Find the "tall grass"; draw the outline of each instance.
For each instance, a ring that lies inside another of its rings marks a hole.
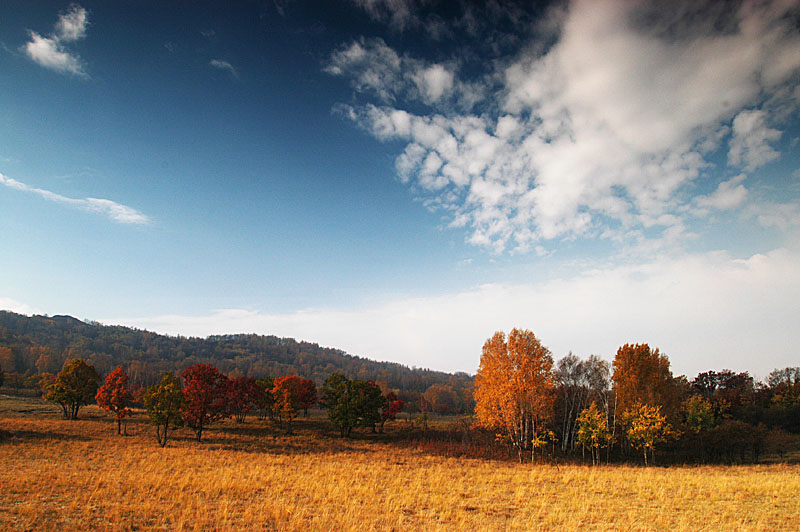
[[[130,437],[117,437],[114,421],[89,407],[80,421],[63,421],[41,404],[26,414],[0,398],[0,427],[7,432],[0,444],[0,530],[122,531],[161,530],[195,531],[274,530],[300,531],[315,530],[693,530],[797,530],[800,522],[800,469],[796,466],[682,467],[662,468],[529,465],[431,455],[418,448],[398,446],[362,437],[349,441],[338,439],[317,420],[300,422],[294,436],[286,437],[278,429],[252,419],[244,427],[225,422],[211,428],[205,442],[198,444],[188,431],[178,431],[165,449],[160,448],[141,415],[129,424]]]

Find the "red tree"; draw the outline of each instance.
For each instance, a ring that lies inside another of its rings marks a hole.
[[[228,401],[229,408],[237,423],[243,423],[247,413],[254,407],[261,397],[262,393],[255,379],[247,377],[239,377],[231,380],[230,385]]]
[[[385,421],[392,421],[396,419],[396,415],[402,411],[405,405],[405,402],[397,398],[395,393],[390,391],[385,397],[387,401],[381,411],[380,432],[383,432]]]
[[[104,409],[113,412],[116,417],[118,425],[118,434],[122,433],[123,418],[132,414],[132,412],[128,407],[133,400],[133,394],[127,386],[129,378],[121,366],[108,375],[104,383],[98,390],[95,397],[97,404]]]
[[[301,379],[298,386],[298,407],[304,411],[304,416],[308,416],[308,409],[316,403],[317,399],[317,391],[315,383],[309,379]]]
[[[198,441],[201,441],[202,433],[205,428],[212,423],[228,416],[228,408],[227,401],[230,382],[226,376],[219,372],[217,368],[208,364],[197,364],[184,370],[181,375],[184,380],[183,392],[186,404],[183,413],[183,418],[187,425],[194,430]]]

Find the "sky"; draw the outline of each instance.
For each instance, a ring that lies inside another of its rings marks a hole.
[[[530,328],[555,357],[596,354],[610,361],[624,343],[647,343],[669,356],[675,375],[728,368],[763,378],[773,369],[800,364],[800,3],[778,0],[736,2],[588,0],[540,3],[415,0],[157,2],[141,1],[7,2],[0,4],[0,308],[27,314],[60,314],[176,335],[259,333],[307,340],[369,358],[448,371],[476,372],[483,343],[496,331]]]

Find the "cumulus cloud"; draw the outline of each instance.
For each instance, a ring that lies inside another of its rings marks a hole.
[[[462,108],[468,110],[483,97],[481,83],[467,83],[457,80],[455,75],[458,68],[456,61],[445,63],[431,63],[405,55],[400,55],[379,38],[368,39],[362,38],[341,47],[332,54],[324,69],[329,74],[348,77],[356,91],[373,95],[385,103],[393,103],[407,98],[429,105],[437,104],[447,106],[457,104]]]
[[[744,2],[735,8],[712,2],[681,1],[675,3],[577,0],[547,19],[555,32],[554,45],[535,41],[503,60],[494,61],[484,75],[467,77],[456,60],[432,62],[399,53],[379,40],[360,40],[334,51],[325,71],[348,77],[365,102],[339,106],[340,112],[380,140],[399,140],[407,144],[395,161],[399,177],[417,190],[427,205],[446,213],[453,226],[468,228],[470,242],[496,252],[532,250],[552,240],[635,235],[645,231],[677,234],[683,231],[685,213],[701,203],[705,208],[738,208],[748,199],[743,185],[723,184],[726,178],[712,167],[714,153],[727,148],[731,164],[749,173],[779,155],[771,145],[782,135],[775,123],[800,108],[796,94],[800,69],[798,14],[787,1]],[[717,190],[714,196],[695,201],[688,192],[698,185]]]
[[[712,194],[705,196],[699,196],[695,198],[695,202],[702,208],[708,208],[720,210],[729,210],[741,206],[744,202],[747,196],[748,192],[742,183],[746,179],[746,175],[742,174],[727,181],[721,182]]]
[[[516,285],[487,285],[459,293],[391,301],[375,307],[349,311],[313,309],[287,314],[267,314],[252,310],[226,309],[199,316],[169,315],[151,317],[102,319],[103,323],[124,324],[170,334],[202,336],[238,332],[252,332],[299,338],[344,349],[352,354],[451,371],[474,372],[478,367],[481,345],[493,332],[514,326],[531,328],[558,358],[571,351],[584,356],[594,353],[611,360],[617,348],[627,342],[647,342],[668,354],[676,374],[694,376],[697,372],[722,367],[752,371],[762,376],[774,368],[795,364],[800,332],[795,325],[800,317],[800,253],[778,249],[741,260],[719,252],[585,271],[576,275],[540,283]]]
[[[732,125],[733,137],[730,142],[728,157],[731,164],[743,166],[746,170],[751,171],[779,157],[779,153],[771,147],[770,143],[779,140],[782,135],[781,131],[767,127],[766,122],[766,114],[759,110],[749,110],[740,112],[734,119]]]
[[[232,64],[227,61],[215,59],[213,59],[208,63],[213,67],[222,70],[228,71],[232,75],[238,79],[238,72]]]
[[[85,198],[79,199],[67,197],[44,189],[31,187],[21,182],[0,174],[0,184],[16,190],[35,194],[47,200],[66,205],[86,211],[102,214],[117,223],[138,225],[149,224],[151,221],[149,217],[133,208],[107,199],[97,198]]]
[[[48,36],[43,36],[33,31],[29,31],[30,40],[22,46],[23,52],[32,60],[42,66],[63,73],[70,73],[80,77],[88,77],[83,64],[79,57],[68,50],[66,45],[84,38],[88,24],[88,15],[85,9],[77,5],[72,5],[67,12],[60,15],[52,33]]]

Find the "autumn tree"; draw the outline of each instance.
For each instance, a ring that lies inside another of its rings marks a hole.
[[[404,401],[400,400],[393,391],[389,391],[385,396],[385,404],[381,410],[380,427],[380,432],[383,433],[385,423],[388,421],[392,421],[396,419],[396,415],[402,411],[405,405]]]
[[[292,434],[292,422],[297,416],[300,410],[306,410],[314,403],[316,396],[316,389],[312,381],[313,391],[313,397],[311,396],[312,388],[307,384],[308,379],[304,379],[298,376],[291,375],[278,378],[275,379],[272,393],[275,403],[275,409],[281,421],[286,423],[287,434]]]
[[[328,416],[334,426],[338,428],[342,437],[349,437],[354,427],[373,427],[381,421],[381,411],[386,404],[386,399],[382,394],[380,388],[372,381],[357,379],[349,379],[340,373],[334,373],[328,377],[322,387],[320,401],[321,405],[328,410]]]
[[[624,414],[622,420],[626,427],[626,436],[633,447],[643,452],[645,466],[648,466],[648,451],[653,456],[656,445],[667,441],[672,435],[671,427],[666,418],[661,412],[662,407],[639,403],[631,406]]]
[[[73,359],[65,365],[56,377],[55,382],[49,386],[44,398],[60,405],[64,419],[77,419],[80,407],[88,404],[94,399],[100,378],[93,366],[88,364],[82,359]]]
[[[524,461],[526,452],[534,450],[532,442],[540,439],[537,433],[550,415],[553,398],[553,385],[552,376],[553,360],[548,349],[536,338],[532,331],[515,329],[509,333],[507,341],[504,332],[498,332],[484,343],[480,365],[475,380],[476,417],[485,426],[503,430],[517,450],[520,462]]]
[[[159,384],[149,387],[146,391],[143,399],[145,407],[152,424],[156,426],[157,441],[163,448],[166,444],[168,430],[171,424],[174,427],[182,424],[182,411],[185,404],[185,400],[180,380],[171,372],[166,372]]]
[[[590,449],[593,465],[598,464],[600,459],[599,454],[600,448],[607,446],[611,439],[611,434],[608,427],[606,414],[597,406],[596,402],[592,402],[590,406],[582,410],[577,417],[577,427],[576,440],[585,448]]]
[[[298,408],[303,410],[303,415],[307,418],[309,408],[317,402],[317,389],[315,383],[310,379],[301,379],[298,391]]]
[[[215,367],[208,364],[198,364],[192,366],[183,371],[181,375],[184,381],[183,392],[185,404],[182,414],[184,422],[195,432],[197,440],[201,441],[203,430],[212,423],[228,416],[228,408],[227,401],[229,386],[229,379]]]
[[[274,385],[274,378],[270,376],[257,379],[258,392],[255,405],[259,413],[259,419],[263,420],[268,417],[272,420],[275,416],[275,408],[274,410],[275,401],[272,392]]]
[[[133,399],[133,395],[127,385],[129,377],[121,366],[108,375],[104,383],[98,390],[95,396],[95,399],[99,407],[111,412],[115,415],[117,422],[118,434],[122,434],[123,419],[127,416],[131,415],[132,411],[129,407]]]
[[[230,380],[228,403],[231,412],[237,424],[245,421],[246,415],[255,405],[261,395],[260,389],[258,384],[254,378],[244,377],[239,377]]]
[[[648,344],[626,344],[619,348],[613,362],[613,374],[612,378],[617,399],[617,408],[621,415],[633,408],[643,404],[660,407],[667,416],[677,413],[679,402],[676,386],[671,372],[669,359],[657,349],[651,349]]]

